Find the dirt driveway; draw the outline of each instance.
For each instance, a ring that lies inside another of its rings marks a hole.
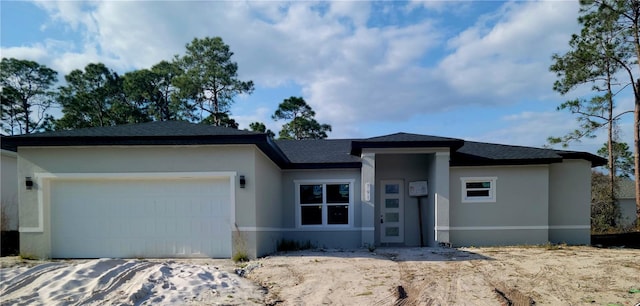
[[[365,251],[304,251],[269,257],[259,260],[261,267],[252,271],[248,277],[269,289],[267,303],[282,305],[507,305],[507,299],[516,305],[527,305],[533,303],[537,305],[635,305],[640,302],[640,249],[602,249],[590,247],[497,247],[452,249],[440,248],[378,249],[373,252]]]

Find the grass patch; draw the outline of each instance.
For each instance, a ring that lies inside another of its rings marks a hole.
[[[249,261],[249,257],[247,253],[243,251],[238,251],[233,255],[232,260],[237,263],[240,262],[247,262]]]

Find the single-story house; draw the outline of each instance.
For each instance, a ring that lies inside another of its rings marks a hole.
[[[18,206],[17,167],[17,156],[16,152],[10,150],[0,149],[0,210],[0,231],[18,231]]]
[[[619,225],[623,228],[630,228],[636,226],[637,219],[638,219],[637,215],[635,193],[635,185],[633,180],[627,179],[621,179],[618,184],[617,198],[620,211]]]
[[[363,139],[309,140],[272,140],[267,134],[182,122],[153,122],[149,123],[83,129],[6,137],[3,146],[17,152],[19,187],[19,227],[21,253],[50,258],[142,257],[230,257],[238,251],[253,257],[273,253],[281,241],[304,243],[327,248],[350,248],[383,246],[490,245],[541,244],[549,242],[590,244],[590,190],[591,168],[605,163],[604,159],[588,153],[474,142],[459,139],[402,133]]]

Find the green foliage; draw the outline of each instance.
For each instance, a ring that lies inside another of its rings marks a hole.
[[[261,122],[252,122],[254,123],[250,123],[249,127],[251,131],[262,133],[266,133],[269,137],[273,138],[275,137],[275,133],[269,129],[267,129],[265,124]]]
[[[210,123],[217,125],[222,125],[222,113],[227,114],[235,96],[242,94],[251,94],[254,89],[253,81],[242,81],[238,79],[238,64],[231,60],[233,53],[220,37],[206,37],[202,39],[195,38],[191,43],[186,45],[186,54],[181,57],[176,56],[176,62],[184,73],[176,77],[174,84],[179,88],[181,97],[192,100],[198,106],[200,110],[213,116]]]
[[[151,120],[137,105],[127,102],[123,88],[123,79],[117,74],[101,63],[91,63],[86,66],[84,70],[74,70],[65,76],[68,85],[59,88],[59,101],[62,106],[63,117],[56,121],[55,129],[68,129],[101,126],[110,126],[119,124],[143,122]]]
[[[613,158],[615,162],[614,164],[616,168],[616,175],[620,177],[629,178],[633,177],[634,170],[634,166],[633,157],[631,152],[627,143],[614,141],[612,145],[614,157]],[[596,152],[601,156],[609,159],[609,154],[607,142]],[[604,166],[610,171],[608,164]]]
[[[237,263],[240,262],[247,262],[250,260],[248,254],[244,251],[238,251],[233,255],[232,260]]]
[[[125,74],[123,85],[124,92],[127,98],[143,110],[150,119],[154,121],[183,120],[195,119],[195,107],[189,104],[187,100],[180,97],[178,89],[174,84],[174,80],[183,73],[178,64],[162,61],[149,69],[136,70]]]
[[[33,61],[10,58],[3,58],[0,62],[0,86],[1,124],[1,128],[7,133],[11,135],[20,134],[27,134],[42,130],[47,110],[54,104],[52,87],[57,81],[57,72],[45,66]]]
[[[277,247],[277,251],[280,252],[296,251],[309,249],[313,249],[314,247],[311,243],[310,241],[302,242],[291,240],[284,239],[279,241],[278,242]]]
[[[228,114],[226,113],[218,113],[216,114],[210,114],[209,116],[202,120],[201,124],[202,123],[210,125],[225,127],[231,128],[238,129],[239,125],[238,124],[234,119],[230,118]]]
[[[609,183],[609,178],[603,174],[596,172],[592,172],[591,224],[591,230],[595,233],[604,233],[618,230],[617,221],[620,216],[620,211],[619,206],[611,189]]]
[[[302,97],[290,97],[279,104],[278,108],[272,116],[272,119],[277,120],[289,120],[289,122],[283,125],[279,135],[279,139],[294,139],[298,140],[303,139],[324,139],[328,137],[327,132],[331,131],[331,126],[327,124],[320,124],[314,119],[315,113],[310,106],[306,103]]]

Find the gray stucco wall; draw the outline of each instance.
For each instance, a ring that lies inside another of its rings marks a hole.
[[[359,217],[362,209],[361,192],[361,178],[360,169],[324,169],[320,170],[284,170],[282,176],[282,195],[283,199],[282,220],[282,238],[285,239],[302,243],[310,242],[313,246],[329,248],[355,248],[362,247],[362,223]],[[321,181],[340,180],[354,180],[353,191],[354,206],[353,213],[353,226],[348,228],[297,228],[296,223],[295,180],[317,180]]]
[[[278,241],[282,239],[282,234],[278,231],[268,230],[274,228],[280,228],[283,222],[282,175],[280,168],[275,164],[266,156],[260,150],[256,149],[255,168],[255,176],[252,183],[256,185],[255,197],[256,209],[256,251],[255,256],[261,256],[275,252]]]
[[[450,233],[451,243],[456,246],[469,245],[479,246],[484,245],[539,244],[548,242],[548,232],[549,210],[548,206],[549,192],[549,169],[547,165],[540,166],[528,166],[452,167],[450,174]],[[496,177],[496,201],[488,203],[462,203],[462,177]]]
[[[18,182],[19,180],[17,174],[17,158],[16,153],[2,150],[0,157],[0,171],[1,175],[0,180],[0,197],[2,214],[3,218],[0,219],[0,229],[4,231],[14,231],[18,230]]]
[[[618,203],[620,210],[620,217],[618,221],[623,228],[633,227],[637,221],[636,204],[635,199],[631,198],[624,199],[619,199]]]
[[[146,172],[189,172],[230,171],[245,175],[249,178],[256,178],[255,170],[256,148],[251,145],[240,145],[236,146],[207,146],[175,147],[171,146],[135,147],[75,147],[19,148],[18,177],[34,176],[35,173],[123,173]],[[254,227],[256,223],[256,184],[248,183],[245,189],[236,188],[236,224],[241,227]],[[50,257],[50,240],[49,207],[44,205],[44,233],[20,233],[21,253],[45,257]],[[38,225],[38,186],[34,190],[28,191],[19,188],[20,209],[19,213],[20,227],[34,227]],[[256,256],[254,251],[251,255]]]
[[[550,182],[549,191],[549,241],[555,243],[582,244],[590,244],[590,216],[591,194],[591,163],[584,160],[564,160],[563,163],[550,164],[549,177]]]

